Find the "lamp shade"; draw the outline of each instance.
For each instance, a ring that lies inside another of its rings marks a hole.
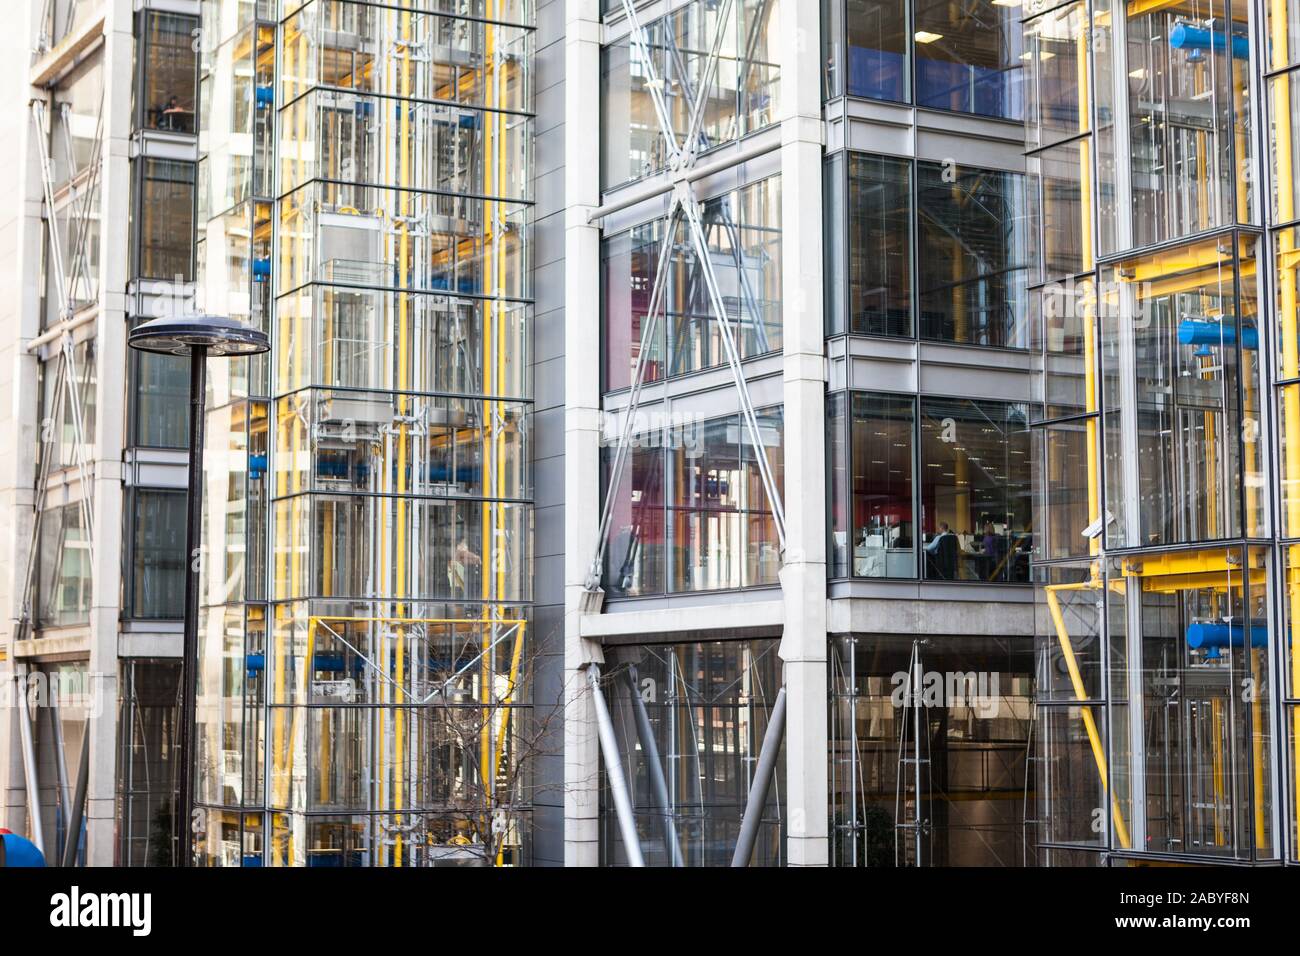
[[[264,332],[227,317],[203,315],[157,318],[134,328],[129,333],[128,344],[137,350],[165,354],[188,356],[195,347],[206,347],[208,354],[214,356],[238,356],[258,354],[269,350],[269,340]]]

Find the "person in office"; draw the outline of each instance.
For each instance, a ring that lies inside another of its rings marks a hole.
[[[927,554],[927,559],[933,568],[937,577],[947,580],[956,579],[956,568],[959,548],[957,538],[946,522],[940,522],[939,531],[931,541],[924,546]]]
[[[1005,540],[1002,535],[997,534],[991,521],[986,521],[984,526],[982,542],[982,554],[985,567],[985,573],[984,577],[988,580],[992,580],[1000,567],[1005,553]]]

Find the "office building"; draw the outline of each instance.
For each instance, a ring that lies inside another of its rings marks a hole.
[[[15,574],[5,668],[75,669],[74,636],[87,632],[86,674],[111,673],[116,726],[92,733],[89,844],[121,863],[169,862],[171,758],[184,548],[159,540],[183,508],[184,374],[127,359],[120,338],[161,296],[264,329],[270,354],[209,365],[198,685],[196,863],[215,866],[642,865],[1014,866],[1296,860],[1298,736],[1290,631],[1293,471],[1300,472],[1300,388],[1291,86],[1300,4],[1257,0],[1223,8],[1187,0],[972,0],[648,0],[209,0],[193,11],[175,3],[93,4],[134,70],[105,102],[129,100],[103,167],[153,190],[164,158],[196,198],[187,219],[146,202],[167,226],[153,246],[183,285],[105,242],[107,224],[149,219],[102,214],[102,259],[99,297],[115,315],[77,326],[97,355],[94,453],[41,472],[20,447],[5,483],[16,556],[29,543],[31,516],[66,507],[64,542],[50,617],[24,616]],[[30,778],[52,843],[65,805],[45,711],[30,709],[34,773],[25,773],[23,726],[7,728],[6,824],[22,829]],[[189,96],[148,86],[151,12],[197,19]],[[15,356],[60,344],[38,319],[52,299],[30,280],[2,328]],[[25,255],[42,264],[40,179],[33,171],[21,221]],[[170,568],[160,590],[133,586],[144,553]],[[168,623],[144,626],[140,609],[167,606]],[[32,430],[34,398],[11,415]],[[35,357],[13,365],[34,381]]]

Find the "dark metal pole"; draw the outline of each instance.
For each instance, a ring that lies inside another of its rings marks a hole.
[[[80,749],[78,770],[73,801],[68,819],[61,865],[67,869],[75,866],[80,847],[88,784],[91,723],[88,718],[83,728],[83,734]]]
[[[749,866],[767,798],[776,769],[777,761],[785,729],[786,701],[786,688],[782,685],[773,704],[755,772],[752,780],[731,867],[745,867]]]
[[[183,653],[181,664],[181,717],[179,781],[175,826],[178,837],[179,867],[191,867],[193,851],[193,783],[198,637],[197,633],[200,592],[200,573],[205,389],[207,346],[193,346],[190,356],[190,450],[188,472],[188,486]]]

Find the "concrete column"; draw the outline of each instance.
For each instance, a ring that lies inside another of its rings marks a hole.
[[[130,270],[129,243],[107,240],[100,249],[100,312],[96,323],[97,401],[93,464],[94,556],[89,658],[88,662],[92,732],[86,815],[87,837],[86,863],[91,866],[110,866],[114,861],[116,719],[118,680],[118,636],[121,603],[124,499],[122,455],[126,428],[127,312],[126,292]],[[112,0],[106,10],[104,58],[104,128],[101,212],[103,223],[127,223],[130,218],[130,146],[134,48],[133,13],[131,0]]]
[[[781,124],[785,466],[786,555],[780,577],[784,604],[784,628],[780,651],[785,667],[788,703],[786,736],[787,860],[793,866],[825,866],[828,860],[827,671],[825,379],[823,306],[822,175],[823,134],[820,65],[820,7],[815,3],[781,2],[778,34],[781,70],[780,110]]]
[[[565,861],[567,866],[596,866],[599,861],[599,750],[595,711],[582,668],[601,657],[599,645],[580,637],[580,602],[599,523],[599,448],[600,438],[599,229],[587,221],[588,212],[600,205],[599,62],[601,32],[599,0],[567,0],[565,7],[565,329],[565,741]]]
[[[39,362],[25,347],[39,332],[43,232],[39,142],[28,105],[30,93],[28,64],[39,28],[40,0],[25,0],[13,9],[13,28],[0,36],[0,100],[11,105],[0,119],[0,165],[17,173],[0,183],[0,255],[12,264],[0,282],[0,433],[11,437],[10,453],[0,457],[0,658],[0,683],[8,692],[15,666],[13,640],[21,613],[28,549],[33,535],[35,462],[29,451],[38,441]],[[15,708],[0,705],[0,825],[22,833],[26,828],[26,810]]]

